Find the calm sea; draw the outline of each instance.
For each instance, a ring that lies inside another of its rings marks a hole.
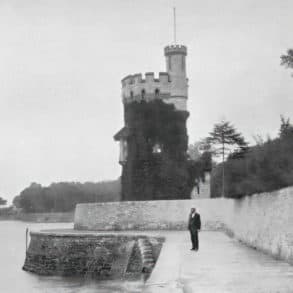
[[[22,268],[25,257],[25,232],[26,228],[33,230],[47,229],[64,228],[72,228],[72,223],[28,223],[17,221],[0,221],[0,293],[33,293],[37,292],[52,293],[97,293],[111,293],[115,292],[120,293],[125,292],[136,293],[141,292],[142,282],[114,281],[106,281],[100,282],[92,280],[86,280],[82,278],[75,278],[49,277],[39,276],[23,271]]]

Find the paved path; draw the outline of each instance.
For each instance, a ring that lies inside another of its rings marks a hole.
[[[147,282],[144,293],[224,293],[228,292],[243,293],[293,293],[293,267],[284,262],[275,260],[271,257],[246,246],[220,232],[206,232],[204,231],[199,233],[200,241],[200,248],[199,252],[190,251],[190,242],[188,232],[162,232],[161,235],[166,237],[166,241],[163,247],[155,268]]]

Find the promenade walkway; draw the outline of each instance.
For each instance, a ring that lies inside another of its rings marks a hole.
[[[190,251],[190,241],[188,232],[161,232],[166,239],[155,267],[145,286],[144,293],[224,293],[232,292],[235,293],[293,293],[293,266],[281,261],[276,260],[271,257],[253,249],[249,248],[244,245],[220,232],[212,232],[204,231],[199,233],[200,241],[200,248],[198,252]]]

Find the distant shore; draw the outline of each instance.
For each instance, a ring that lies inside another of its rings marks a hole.
[[[74,212],[66,212],[46,213],[30,213],[16,212],[12,212],[14,213],[4,214],[0,215],[0,221],[7,220],[16,220],[28,222],[34,222],[39,223],[37,222],[48,223],[69,222],[74,222]]]

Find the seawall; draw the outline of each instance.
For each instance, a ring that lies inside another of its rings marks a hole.
[[[31,239],[29,247],[26,253],[26,257],[23,269],[41,275],[57,275],[66,276],[81,275],[87,277],[93,277],[97,279],[112,278],[128,278],[141,277],[142,272],[150,273],[154,266],[162,245],[163,238],[150,236],[130,234],[126,235],[125,234],[103,233],[82,233],[71,231],[55,230],[57,231],[30,232]]]
[[[203,229],[210,230],[217,230],[222,229],[241,241],[249,245],[293,264],[293,186],[273,192],[258,194],[237,200],[224,198],[158,201],[120,202],[86,204],[78,204],[76,208],[74,223],[75,229],[86,230],[162,230],[181,230],[187,228],[187,218],[191,207],[196,207],[201,215]]]

